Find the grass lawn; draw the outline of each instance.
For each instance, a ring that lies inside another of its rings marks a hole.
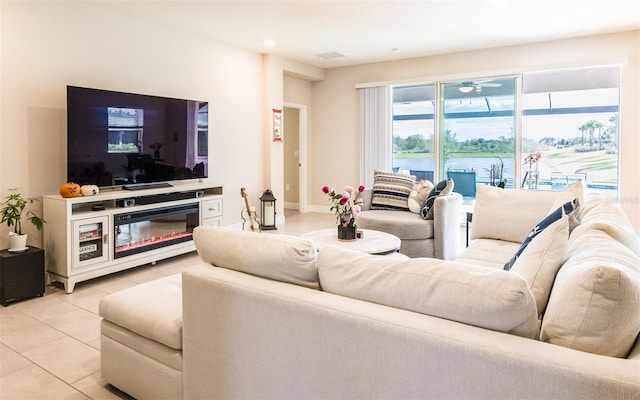
[[[543,151],[543,157],[540,165],[541,169],[541,173],[549,172],[568,174],[579,173],[587,173],[587,180],[606,181],[613,182],[617,181],[617,176],[618,156],[615,154],[606,154],[605,150],[579,153],[572,147],[561,149],[551,149]]]

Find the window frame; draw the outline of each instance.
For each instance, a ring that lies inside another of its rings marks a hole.
[[[499,75],[481,78],[466,78],[446,79],[411,83],[407,82],[395,85],[389,85],[392,92],[397,88],[403,88],[417,86],[434,86],[435,98],[433,121],[435,134],[433,139],[434,177],[438,181],[444,179],[446,171],[443,162],[442,147],[444,132],[441,127],[443,123],[441,113],[442,104],[441,85],[450,82],[457,82],[469,80],[478,80],[508,78],[514,77],[517,81],[515,85],[514,112],[515,125],[513,134],[514,142],[514,157],[513,161],[514,169],[513,186],[520,189],[525,168],[523,161],[525,155],[523,149],[523,121],[530,113],[523,109],[524,85],[527,74],[535,73],[556,72],[566,73],[575,70],[605,67],[614,67],[618,69],[617,96],[617,105],[601,104],[596,99],[596,105],[590,105],[588,101],[574,106],[569,105],[563,109],[566,114],[572,114],[572,110],[584,109],[589,110],[604,110],[604,112],[613,112],[617,119],[615,143],[618,147],[616,162],[616,172],[617,176],[614,189],[608,189],[614,192],[616,199],[620,194],[620,160],[619,143],[621,135],[620,129],[621,124],[620,102],[622,97],[621,74],[621,64],[605,64],[598,65],[560,67],[544,71],[531,71],[506,75]],[[568,91],[559,89],[551,92],[557,95],[549,94],[550,98],[563,96],[562,91]],[[390,116],[392,122],[396,120],[392,104]],[[393,144],[395,135],[392,129],[388,138]],[[396,160],[392,144],[391,149],[393,162]],[[411,115],[403,119],[412,119]]]

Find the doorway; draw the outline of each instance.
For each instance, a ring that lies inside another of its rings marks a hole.
[[[307,111],[305,105],[290,103],[285,103],[283,115],[284,121],[283,159],[284,171],[284,206],[285,210],[296,211],[301,213],[305,212],[306,206],[306,141]]]

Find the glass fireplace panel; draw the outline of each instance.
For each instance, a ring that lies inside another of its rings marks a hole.
[[[115,239],[114,258],[119,258],[148,251],[183,242],[191,241],[193,229],[198,226],[199,218],[199,203],[190,204],[150,210],[129,212],[114,215],[114,235]]]

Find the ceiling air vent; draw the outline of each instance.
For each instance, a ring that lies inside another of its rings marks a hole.
[[[317,57],[324,59],[333,59],[337,58],[346,57],[346,55],[335,51],[329,51],[331,52],[327,52],[316,54]]]

